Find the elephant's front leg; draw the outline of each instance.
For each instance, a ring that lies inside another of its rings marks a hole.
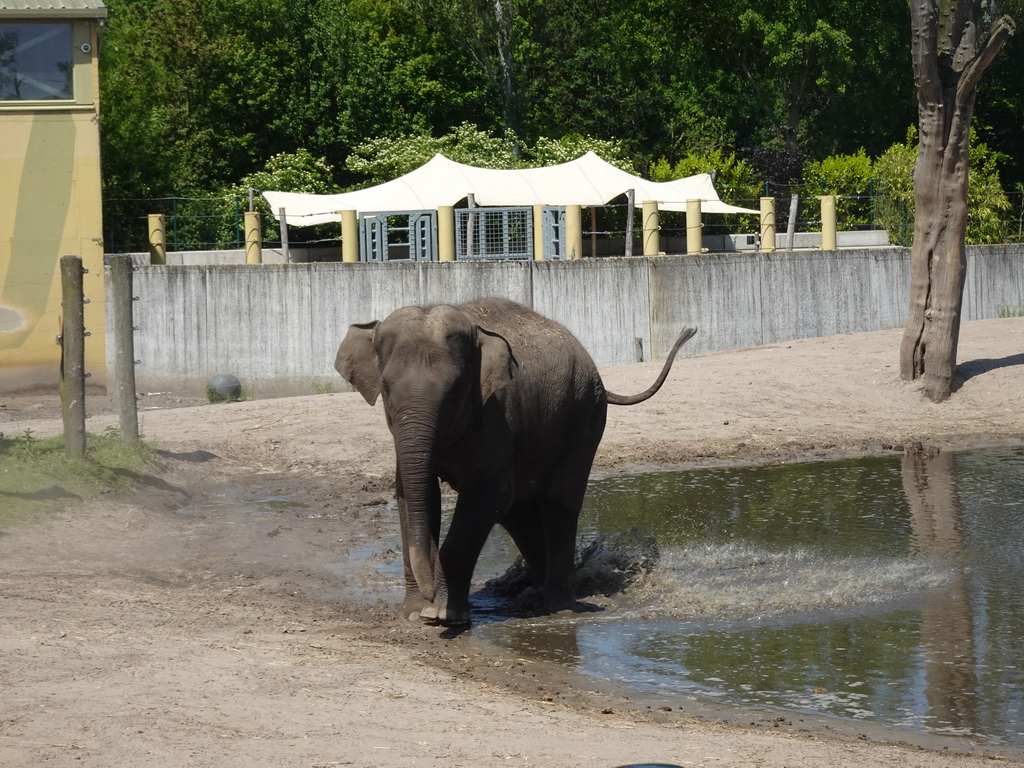
[[[396,498],[399,514],[402,543],[405,590],[405,597],[399,609],[400,614],[411,620],[419,619],[423,610],[432,603],[432,599],[423,594],[414,575],[410,558],[411,539],[408,507],[400,469],[396,471]],[[438,547],[441,523],[441,505],[439,484],[435,481],[432,485],[430,504],[430,524],[431,536],[430,559],[433,564],[434,579],[436,583],[436,575],[440,570],[438,559]]]
[[[466,624],[470,622],[469,594],[472,576],[480,553],[495,522],[497,502],[489,492],[476,494],[464,491],[460,495],[446,536],[439,553],[440,568],[436,575],[436,591],[433,603],[419,612],[422,618],[448,624]]]

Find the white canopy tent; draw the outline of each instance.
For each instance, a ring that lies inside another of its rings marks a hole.
[[[571,162],[539,168],[508,170],[487,169],[458,163],[438,154],[419,168],[394,180],[362,190],[331,195],[324,195],[268,191],[262,192],[276,218],[281,207],[285,209],[288,225],[307,226],[340,221],[338,211],[353,210],[360,212],[425,210],[454,205],[471,193],[479,206],[602,205],[632,189],[638,206],[645,201],[657,201],[662,211],[686,211],[687,200],[702,200],[702,212],[758,214],[757,210],[728,205],[720,200],[708,173],[668,182],[651,182],[617,168],[591,152]]]

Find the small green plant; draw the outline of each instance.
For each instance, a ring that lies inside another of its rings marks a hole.
[[[223,395],[212,387],[206,387],[206,402],[223,402],[229,399]]]
[[[225,394],[213,387],[207,387],[205,391],[205,396],[208,402],[212,404],[228,402],[235,402],[250,401],[254,400],[254,391],[250,386],[242,385],[238,391],[238,395]]]
[[[333,381],[320,379],[315,379],[312,383],[312,391],[314,395],[329,394],[337,391]]]
[[[1015,309],[1005,304],[1001,304],[997,310],[997,316],[1000,318],[1009,318],[1024,317],[1024,307],[1019,307]]]

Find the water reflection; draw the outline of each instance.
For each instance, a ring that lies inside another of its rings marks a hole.
[[[955,567],[951,582],[941,595],[930,598],[921,609],[921,636],[926,684],[925,694],[929,705],[926,720],[931,727],[970,733],[979,733],[978,698],[974,634],[973,608],[970,579],[965,567]],[[957,489],[957,455],[951,452],[932,457],[920,454],[904,456],[901,462],[903,484],[911,513],[914,549],[918,554],[946,559],[955,564],[961,561],[966,550],[964,513]]]
[[[638,525],[656,535],[663,554],[662,564],[641,587],[626,594],[615,608],[597,616],[499,622],[475,628],[474,633],[527,655],[534,654],[668,698],[695,693],[733,703],[777,706],[939,732],[976,735],[990,741],[1024,746],[1024,450],[989,451],[748,469],[730,468],[613,479],[594,484],[582,524],[587,537]]]

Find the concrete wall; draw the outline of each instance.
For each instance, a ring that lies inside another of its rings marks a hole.
[[[683,352],[693,354],[817,336],[894,327],[903,324],[909,295],[909,250],[897,248],[834,251],[809,251],[550,262],[230,265],[140,267],[135,275],[135,308],[137,375],[140,391],[171,391],[200,396],[210,375],[235,373],[256,396],[311,393],[320,382],[342,387],[333,365],[335,351],[349,324],[382,318],[398,307],[411,304],[459,303],[486,296],[502,296],[522,302],[568,326],[602,366],[664,357],[682,326],[695,325],[700,331]],[[1024,311],[1024,246],[969,248],[964,320],[979,319]]]

